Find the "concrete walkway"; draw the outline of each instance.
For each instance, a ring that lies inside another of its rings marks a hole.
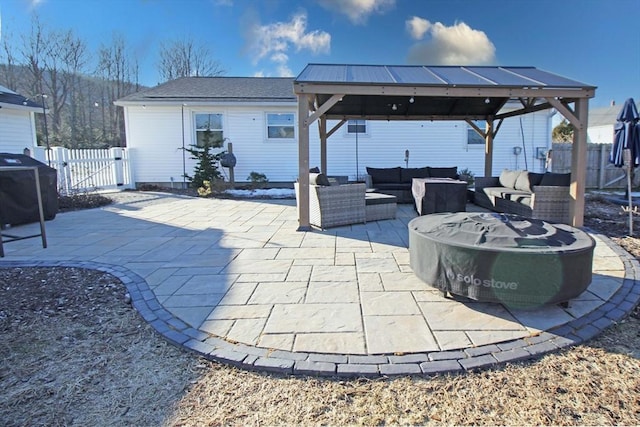
[[[43,250],[38,238],[8,243],[0,267],[23,265],[56,265],[94,268],[114,274],[126,284],[136,309],[164,338],[209,358],[251,369],[303,374],[361,376],[420,374],[467,370],[536,356],[587,340],[626,315],[640,299],[640,287],[636,286],[639,264],[605,237],[593,235],[597,242],[591,287],[565,309],[557,305],[526,311],[495,304],[443,298],[440,292],[417,280],[409,266],[407,223],[416,216],[410,205],[399,206],[397,219],[311,232],[297,232],[297,216],[294,200],[236,200],[188,198],[168,194],[127,192],[116,195],[118,203],[104,208],[60,214],[46,225],[49,247]],[[37,230],[37,223],[11,229],[14,234],[29,234]]]

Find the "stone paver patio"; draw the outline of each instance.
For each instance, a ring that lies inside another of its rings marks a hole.
[[[407,223],[416,216],[410,205],[399,205],[397,219],[330,229],[325,231],[297,232],[297,216],[294,200],[252,200],[196,199],[161,193],[118,193],[118,203],[101,209],[64,213],[46,224],[49,247],[43,250],[37,238],[6,244],[0,267],[27,265],[81,266],[111,272],[126,283],[137,310],[157,331],[172,342],[216,360],[248,368],[289,373],[329,375],[368,375],[423,374],[471,369],[535,356],[587,340],[628,313],[640,298],[640,290],[636,283],[639,264],[605,237],[593,235],[597,242],[591,287],[565,308],[555,305],[527,311],[494,304],[444,298],[441,293],[420,281],[409,268]],[[16,234],[29,234],[37,227],[36,223],[11,229]]]

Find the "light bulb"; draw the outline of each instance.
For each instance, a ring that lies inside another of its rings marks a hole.
[[[392,105],[392,110],[395,111],[397,110],[397,105],[395,104]]]

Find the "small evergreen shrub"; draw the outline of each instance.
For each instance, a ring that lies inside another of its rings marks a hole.
[[[216,152],[213,150],[222,148],[224,139],[214,138],[213,133],[209,130],[203,132],[202,145],[191,145],[190,148],[183,148],[191,155],[191,159],[197,160],[193,176],[185,174],[185,178],[189,180],[191,187],[200,191],[201,188],[205,188],[205,181],[209,181],[209,188],[217,181],[224,180],[219,169],[218,170],[219,160],[225,151]]]
[[[458,172],[459,179],[467,182],[468,186],[472,186],[474,183],[474,179],[475,175],[472,171],[467,168],[464,168]]]
[[[252,171],[247,178],[251,183],[251,187],[254,188],[262,188],[268,181],[268,180],[265,174],[260,173],[253,171]]]

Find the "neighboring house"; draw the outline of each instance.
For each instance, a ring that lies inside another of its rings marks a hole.
[[[6,153],[23,154],[25,149],[33,150],[33,147],[37,146],[37,142],[35,124],[35,113],[42,113],[42,105],[36,103],[0,85],[0,152]]]
[[[198,143],[207,128],[231,143],[237,162],[234,172],[236,182],[246,182],[251,171],[265,174],[271,183],[292,183],[298,177],[297,100],[293,92],[293,78],[221,77],[185,77],[121,98],[115,104],[124,108],[127,146],[131,157],[135,183],[152,183],[166,185],[181,185],[183,173],[192,174],[195,163],[181,147]],[[457,166],[459,170],[467,168],[477,175],[484,174],[484,142],[465,121],[376,121],[350,120],[327,139],[328,175],[344,175],[352,179],[362,179],[367,167],[410,166]],[[493,170],[495,175],[505,168],[544,171],[544,154],[551,146],[552,116],[548,110],[504,120],[494,141]],[[310,134],[311,166],[320,166],[320,139],[317,131]],[[331,130],[337,122],[328,122],[327,129]],[[408,163],[404,160],[406,149],[409,153]]]
[[[617,105],[613,102],[607,107],[596,108],[590,109],[588,120],[588,128],[587,132],[588,136],[588,143],[601,144],[613,144],[614,126],[617,120],[618,115],[622,109],[622,105]],[[640,103],[636,102],[636,103],[640,111]]]

